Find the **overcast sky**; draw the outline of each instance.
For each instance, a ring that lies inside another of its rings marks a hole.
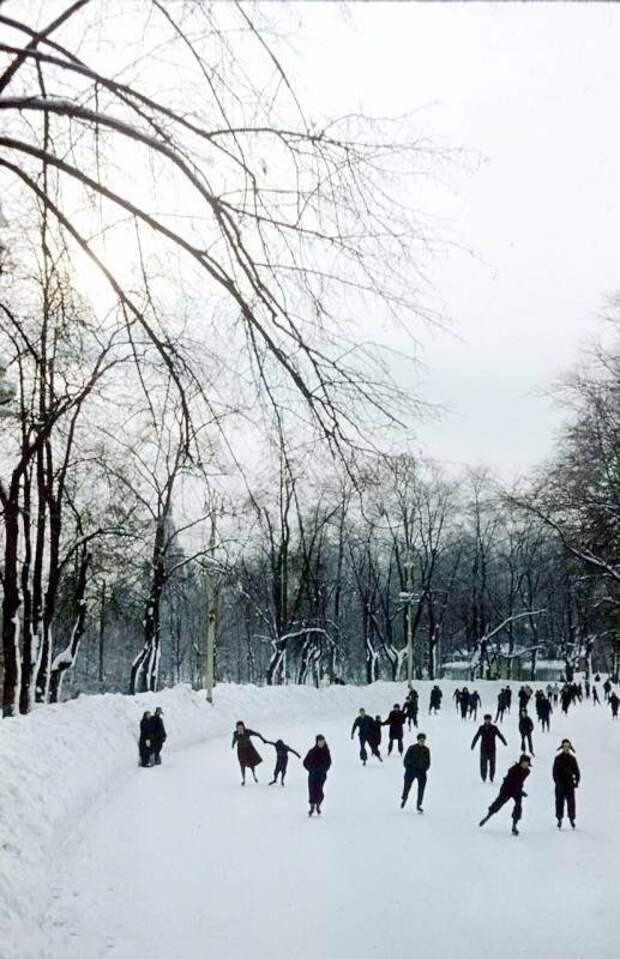
[[[596,335],[608,296],[620,289],[620,9],[616,4],[517,4],[373,3],[343,4],[297,4],[304,40],[295,39],[304,100],[326,114],[357,109],[385,117],[417,109],[421,128],[443,145],[478,151],[484,159],[478,170],[451,170],[448,186],[429,194],[429,209],[450,218],[453,238],[476,252],[475,258],[459,251],[443,258],[433,267],[433,279],[447,315],[454,320],[454,336],[421,332],[425,398],[452,408],[440,421],[418,432],[429,455],[446,462],[486,463],[508,480],[548,455],[562,413],[541,393],[580,358],[586,337]]]

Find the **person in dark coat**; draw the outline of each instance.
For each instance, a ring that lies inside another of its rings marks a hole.
[[[613,720],[618,718],[618,709],[620,702],[620,700],[614,690],[609,697],[609,701],[611,708],[612,716]]]
[[[453,693],[453,697],[452,697],[455,702],[457,714],[460,710],[461,690],[458,688],[456,688]]]
[[[606,700],[610,699],[609,698],[612,686],[609,676],[603,684],[603,688],[605,699]]]
[[[153,747],[153,716],[150,711],[145,711],[140,722],[139,749],[140,765],[144,767],[148,767],[152,765]]]
[[[331,755],[324,736],[318,734],[315,739],[315,746],[311,748],[304,759],[303,764],[308,773],[308,785],[310,809],[308,816],[312,816],[315,811],[319,816],[321,812],[321,806],[324,799],[324,785],[331,762]]]
[[[402,756],[403,750],[403,744],[404,726],[407,718],[405,712],[400,709],[400,705],[396,703],[386,719],[381,725],[389,725],[389,732],[388,755],[391,754],[394,742],[398,742],[398,751]]]
[[[509,770],[502,783],[498,796],[488,808],[488,814],[479,822],[479,826],[483,826],[491,816],[498,812],[511,798],[514,802],[512,814],[512,835],[519,835],[517,825],[522,815],[522,798],[528,795],[523,790],[523,784],[530,773],[531,761],[530,756],[523,754],[520,758]]]
[[[470,695],[467,687],[463,687],[460,697],[459,702],[460,714],[462,719],[467,719],[467,715],[469,706],[469,701]]]
[[[485,714],[484,719],[484,723],[479,728],[472,741],[471,748],[473,751],[479,738],[480,740],[480,772],[483,783],[485,783],[488,771],[490,783],[494,781],[496,762],[496,739],[500,739],[506,747],[507,743],[497,726],[492,723],[492,718],[491,714]]]
[[[435,685],[431,689],[429,705],[429,713],[434,712],[436,713],[440,710],[443,694],[439,686]]]
[[[553,711],[551,703],[548,698],[543,696],[540,700],[537,707],[542,728],[543,731],[550,731],[550,716]]]
[[[503,722],[504,713],[507,708],[506,689],[501,689],[497,697],[497,710],[495,720],[495,722]]]
[[[481,700],[480,696],[475,689],[469,696],[469,701],[468,716],[477,719],[477,711],[480,706],[481,708]]]
[[[359,713],[354,722],[351,731],[351,740],[353,740],[356,730],[358,731],[360,746],[360,759],[365,766],[368,758],[366,748],[366,743],[370,748],[372,753],[382,762],[382,759],[378,751],[378,746],[376,742],[376,730],[375,721],[371,716],[367,715],[364,709],[360,708]]]
[[[555,802],[556,816],[558,829],[561,829],[565,802],[571,827],[575,829],[575,791],[580,781],[580,772],[570,739],[563,739],[560,748],[561,752],[555,757],[552,774],[555,785]]]
[[[151,735],[153,746],[153,751],[154,761],[156,765],[161,765],[161,751],[166,740],[167,736],[163,720],[163,709],[157,706],[151,725]]]
[[[288,754],[293,753],[297,758],[301,758],[300,754],[291,747],[286,745],[281,738],[274,742],[263,739],[263,743],[274,746],[276,753],[276,764],[273,775],[273,779],[268,783],[271,785],[276,783],[279,775],[281,776],[281,784],[283,787],[288,765]]]
[[[418,694],[415,689],[411,689],[408,693],[405,702],[405,712],[407,717],[408,727],[410,730],[412,725],[417,728],[418,709],[419,703]]]
[[[405,769],[403,789],[401,800],[401,810],[405,807],[413,781],[417,780],[417,795],[416,808],[419,813],[423,813],[422,803],[427,779],[427,773],[430,767],[430,751],[426,745],[426,734],[420,733],[417,737],[416,744],[409,747],[404,757],[403,764]]]
[[[601,704],[600,703],[600,699],[598,691],[598,687],[594,684],[592,688],[592,693],[593,705]]]
[[[380,715],[376,715],[374,721],[374,726],[371,735],[372,737],[369,741],[374,754],[382,761],[382,758],[380,754],[379,749],[382,739],[382,720]],[[374,749],[376,749],[376,753],[374,753]]]
[[[242,775],[242,785],[245,785],[246,768],[250,768],[255,782],[258,782],[255,770],[257,765],[262,762],[262,758],[257,751],[251,741],[251,737],[256,737],[265,742],[263,736],[259,733],[246,728],[242,721],[238,721],[233,735],[232,744],[232,748],[237,747],[237,753]]]
[[[521,736],[521,747],[522,751],[525,751],[526,745],[526,739],[529,751],[532,756],[535,755],[533,750],[532,743],[533,722],[526,709],[520,709],[519,728],[519,732]]]

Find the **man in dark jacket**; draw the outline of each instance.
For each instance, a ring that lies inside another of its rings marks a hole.
[[[324,793],[323,787],[327,777],[327,773],[331,765],[331,755],[324,736],[318,734],[315,739],[315,746],[309,750],[303,762],[304,767],[308,772],[308,780],[309,800],[310,806],[309,817],[316,811],[320,816]]]
[[[618,718],[618,709],[620,702],[620,700],[614,690],[609,697],[609,701],[611,708],[612,716],[613,720]]]
[[[161,752],[163,745],[167,738],[163,720],[163,711],[161,707],[157,707],[154,715],[151,721],[151,737],[153,748],[154,761],[156,765],[161,764]]]
[[[496,761],[496,739],[500,739],[506,747],[507,743],[497,726],[492,723],[492,718],[491,714],[485,714],[484,719],[484,723],[479,728],[472,741],[471,748],[473,751],[479,738],[480,740],[480,772],[483,783],[485,783],[488,771],[490,783],[494,781]]]
[[[522,798],[527,795],[523,790],[524,781],[530,775],[531,760],[529,755],[522,754],[519,761],[510,768],[500,788],[498,796],[489,807],[487,815],[479,822],[479,826],[483,826],[491,816],[498,812],[511,798],[514,802],[512,814],[512,835],[519,835],[517,824],[522,815]]]
[[[561,751],[554,761],[553,768],[553,778],[555,785],[555,798],[556,816],[558,829],[561,829],[565,802],[567,807],[568,817],[572,828],[575,829],[575,789],[579,785],[580,777],[580,771],[575,757],[573,748],[569,739],[563,739],[560,747]]]
[[[437,713],[440,709],[443,695],[442,691],[438,685],[432,687],[430,694],[429,709],[429,714],[432,712]]]
[[[463,687],[460,697],[459,702],[460,714],[462,719],[467,719],[467,714],[468,712],[470,695],[467,687]]]
[[[525,751],[527,739],[527,746],[532,756],[534,755],[532,743],[533,721],[529,716],[526,709],[520,709],[519,728],[519,732],[521,736],[521,747],[522,751]]]
[[[405,755],[403,763],[405,768],[403,791],[401,799],[401,809],[405,807],[413,781],[418,780],[416,809],[419,813],[423,813],[422,804],[427,778],[427,773],[430,766],[430,751],[425,744],[426,738],[425,734],[419,733],[416,744],[409,747]]]
[[[538,704],[538,710],[543,732],[544,731],[550,731],[550,716],[553,711],[551,702],[547,697],[542,696]]]
[[[368,758],[366,748],[366,743],[370,747],[372,754],[382,761],[381,757],[378,751],[378,744],[376,740],[376,732],[375,721],[371,716],[367,715],[364,709],[360,708],[359,713],[353,724],[351,732],[351,741],[358,730],[360,746],[360,759],[365,766]]]
[[[498,721],[503,722],[504,717],[504,713],[507,708],[507,698],[505,689],[501,689],[497,697],[497,711],[495,719],[496,724]]]
[[[403,750],[403,742],[404,726],[407,718],[405,712],[400,709],[400,705],[397,702],[382,725],[389,725],[389,732],[388,755],[390,755],[392,751],[394,741],[398,742],[398,751],[402,756]]]

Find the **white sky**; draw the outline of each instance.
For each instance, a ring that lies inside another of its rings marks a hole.
[[[438,423],[420,428],[418,435],[429,455],[446,462],[486,463],[507,479],[548,455],[562,413],[541,392],[578,360],[587,337],[597,333],[607,297],[620,288],[620,8],[614,4],[517,4],[371,3],[347,5],[306,3],[295,6],[305,40],[294,39],[304,104],[310,102],[319,114],[358,110],[386,117],[417,109],[423,130],[444,145],[478,151],[485,159],[478,171],[452,171],[449,188],[438,187],[429,199],[428,210],[450,218],[453,237],[475,251],[475,257],[456,251],[435,265],[433,279],[456,336],[421,332],[425,398],[453,409]]]

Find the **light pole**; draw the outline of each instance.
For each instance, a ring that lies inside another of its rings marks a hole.
[[[406,627],[407,649],[407,676],[408,688],[412,689],[412,671],[413,649],[412,620],[412,604],[415,598],[414,594],[409,588],[412,584],[412,578],[413,560],[404,562],[403,567],[405,571],[405,582],[408,589],[399,593],[399,598],[405,602],[407,611]]]

